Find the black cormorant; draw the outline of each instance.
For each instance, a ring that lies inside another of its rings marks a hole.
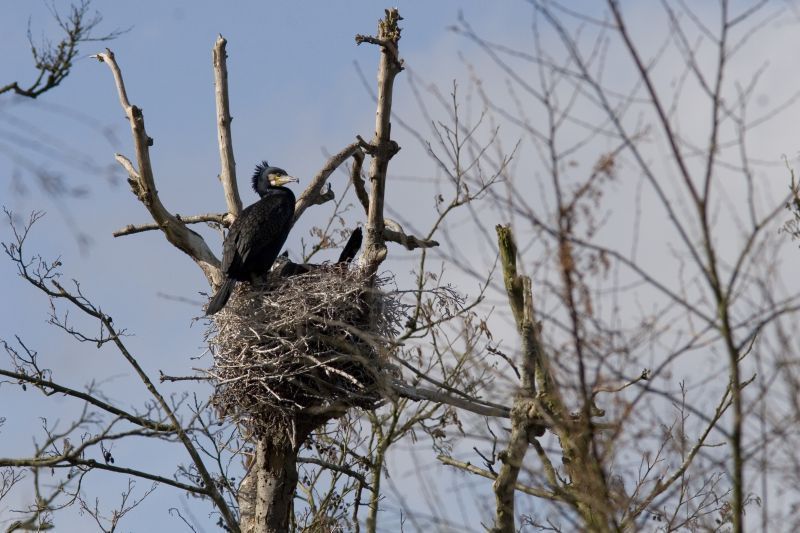
[[[260,195],[260,200],[244,209],[231,225],[224,241],[222,268],[225,280],[208,304],[206,315],[211,315],[219,311],[226,304],[237,281],[245,281],[252,282],[254,277],[268,272],[279,253],[289,233],[294,213],[295,197],[291,190],[281,185],[291,182],[298,182],[296,178],[287,175],[285,170],[271,166],[265,161],[256,167],[252,180],[253,189]]]

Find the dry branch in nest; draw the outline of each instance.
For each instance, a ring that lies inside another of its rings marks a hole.
[[[343,264],[321,266],[301,275],[285,277],[273,270],[263,284],[240,283],[225,308],[213,317],[207,336],[214,358],[214,367],[209,372],[216,382],[215,403],[222,412],[256,432],[269,432],[286,427],[285,423],[304,413],[318,414],[350,407],[375,408],[381,400],[388,366],[385,355],[398,326],[404,318],[404,309],[398,298],[379,290],[388,280],[379,278],[373,285],[362,269]]]

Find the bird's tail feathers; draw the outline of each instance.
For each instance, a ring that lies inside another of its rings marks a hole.
[[[218,290],[210,300],[206,310],[206,316],[213,315],[223,308],[229,299],[236,282],[234,279],[227,278],[223,283]]]
[[[360,249],[362,242],[362,230],[360,227],[356,227],[352,232],[336,264],[349,263],[353,259]]]

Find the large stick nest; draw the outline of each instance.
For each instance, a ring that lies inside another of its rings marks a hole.
[[[385,354],[403,314],[402,307],[397,298],[380,290],[387,280],[377,279],[374,284],[357,268],[340,264],[322,266],[300,275],[283,277],[273,271],[262,284],[239,283],[228,304],[214,316],[207,336],[214,358],[214,367],[210,372],[216,383],[215,403],[222,412],[256,430],[271,427],[276,421],[292,418],[299,413],[317,413],[355,406],[373,408],[381,401],[386,367]]]

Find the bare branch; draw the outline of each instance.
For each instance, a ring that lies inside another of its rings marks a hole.
[[[134,169],[131,162],[119,154],[115,157],[129,174],[129,181],[132,191],[148,210],[156,223],[171,243],[192,258],[199,266],[212,286],[216,286],[222,282],[219,259],[213,254],[201,236],[188,228],[182,221],[168,211],[161,202],[156,188],[150,159],[149,148],[152,144],[152,140],[146,133],[142,111],[136,106],[130,105],[120,69],[111,50],[107,49],[104,53],[94,55],[98,60],[106,64],[112,72],[118,92],[121,106],[125,112],[130,124],[135,147],[138,169]]]
[[[497,475],[466,462],[460,461],[448,456],[440,455],[436,458],[445,465],[452,466],[483,477],[492,480],[497,480]],[[551,492],[524,485],[520,483],[514,483],[514,490],[522,492],[536,497],[560,501],[564,499],[562,497]]]
[[[510,418],[510,409],[502,409],[497,407],[493,407],[437,391],[420,387],[414,387],[396,380],[391,385],[393,390],[400,396],[416,401],[430,401],[445,404],[484,416],[490,416],[506,418]]]
[[[369,174],[371,191],[364,249],[361,260],[368,272],[374,273],[385,258],[387,253],[384,241],[384,202],[386,174],[389,162],[399,149],[398,144],[391,140],[391,118],[392,96],[394,78],[403,68],[397,46],[401,31],[398,24],[401,19],[397,9],[387,9],[385,18],[380,20],[377,38],[357,37],[355,42],[368,42],[382,46],[382,51],[378,71],[378,89],[375,134],[368,150],[372,158]]]
[[[707,423],[703,432],[697,439],[694,445],[686,455],[681,465],[670,475],[661,479],[645,498],[634,507],[628,510],[621,524],[623,528],[631,523],[642,512],[650,506],[655,499],[671,487],[689,468],[702,448],[707,445],[706,441],[712,430],[714,430],[722,416],[732,404],[732,386],[729,386],[722,395],[713,415]],[[754,380],[751,380],[739,386],[742,388]]]
[[[620,385],[614,386],[602,386],[598,385],[593,388],[592,395],[593,397],[602,392],[607,393],[617,393],[641,381],[648,381],[652,372],[648,369],[644,369],[639,376]]]
[[[208,489],[179,482],[172,479],[135,469],[116,466],[98,462],[92,459],[83,459],[73,449],[68,453],[54,457],[16,459],[0,458],[0,464],[18,467],[46,468],[68,468],[76,466],[85,467],[130,475],[172,486],[193,494],[209,495]]]
[[[295,206],[295,212],[293,222],[294,224],[306,209],[312,205],[320,204],[333,199],[332,190],[326,194],[322,192],[324,186],[331,174],[350,157],[361,151],[357,142],[349,145],[329,159],[326,164],[315,176],[297,200]]]
[[[437,240],[421,238],[411,235],[407,235],[400,224],[393,220],[386,218],[384,221],[384,229],[383,234],[384,240],[401,244],[408,250],[413,250],[419,248],[429,248],[439,246]]]
[[[365,487],[374,493],[374,488],[369,484],[365,476],[348,467],[336,464],[313,457],[297,457],[297,463],[312,464],[317,465],[327,469],[345,474],[356,479]]]
[[[161,432],[175,432],[176,426],[169,424],[164,424],[139,416],[134,415],[102,401],[92,394],[84,393],[48,380],[21,373],[0,369],[0,374],[22,382],[31,384],[39,388],[48,395],[59,393],[77,398],[93,405],[107,412],[115,415],[139,426]]]
[[[81,43],[112,40],[126,31],[116,30],[108,34],[98,37],[92,35],[93,30],[102,22],[102,16],[96,13],[90,18],[88,13],[91,0],[81,0],[80,4],[70,6],[70,11],[68,17],[64,18],[52,6],[51,11],[55,20],[65,35],[57,45],[53,46],[48,42],[38,47],[33,41],[30,26],[28,30],[28,36],[38,77],[25,89],[16,81],[0,87],[0,94],[12,91],[17,95],[34,99],[51,89],[57,87],[68,75],[79,52],[78,47]]]
[[[160,369],[159,374],[159,381],[163,383],[166,381],[170,382],[187,381],[193,381],[202,382],[209,381],[211,378],[207,376],[201,376],[197,375],[191,376],[173,376],[165,374]],[[200,371],[200,369],[194,369],[192,370]]]
[[[230,226],[231,217],[229,213],[207,213],[209,214],[187,216],[185,217],[175,213],[175,218],[186,224],[207,223],[214,223],[226,226]],[[112,235],[115,237],[119,237],[154,230],[162,230],[161,226],[155,223],[148,223],[146,224],[136,225],[130,224],[113,232]]]
[[[193,465],[206,488],[206,492],[214,503],[222,516],[226,525],[235,533],[239,530],[234,514],[220,492],[213,478],[204,463],[190,433],[182,426],[175,409],[159,391],[139,362],[124,343],[111,318],[82,294],[78,284],[78,292],[74,294],[66,290],[57,280],[58,272],[54,269],[62,263],[56,261],[51,265],[44,262],[41,257],[37,257],[38,263],[29,270],[34,261],[23,256],[23,245],[31,226],[37,219],[37,214],[33,215],[28,225],[21,232],[16,228],[11,214],[7,212],[17,242],[9,246],[3,245],[6,252],[16,264],[20,275],[53,300],[62,299],[70,303],[83,313],[97,320],[102,330],[107,332],[104,339],[114,344],[119,352],[131,367],[160,408],[172,424],[177,437],[191,458]]]
[[[232,144],[231,123],[232,119],[230,115],[228,89],[227,57],[226,48],[227,41],[219,34],[212,51],[215,81],[215,96],[217,115],[218,139],[221,165],[220,180],[222,184],[228,211],[236,218],[242,210],[242,202],[238,190],[234,157]]]

